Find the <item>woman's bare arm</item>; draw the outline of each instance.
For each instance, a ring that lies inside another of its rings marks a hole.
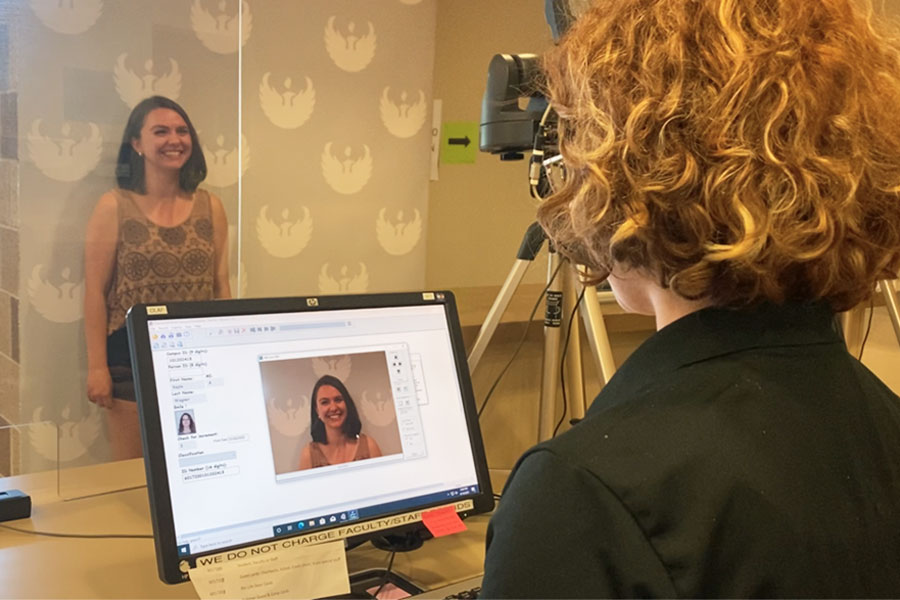
[[[107,319],[106,296],[114,270],[118,229],[117,205],[115,196],[110,192],[102,196],[95,207],[87,226],[85,244],[85,281],[84,314],[88,364],[87,394],[90,401],[109,409],[112,405],[112,385],[107,364],[106,340],[107,336]]]
[[[228,227],[227,216],[221,201],[215,194],[209,194],[210,198],[214,237],[215,258],[214,289],[215,298],[231,298],[229,271]]]

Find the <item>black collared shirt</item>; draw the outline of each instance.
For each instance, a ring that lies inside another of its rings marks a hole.
[[[626,362],[592,404],[585,419],[567,433],[529,450],[517,463],[488,531],[482,597],[900,597],[900,399],[846,351],[829,308],[818,305],[762,306],[751,310],[705,309],[682,318],[653,335]]]

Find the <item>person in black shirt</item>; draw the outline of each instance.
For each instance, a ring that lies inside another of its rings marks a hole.
[[[869,298],[877,280],[897,276],[900,256],[900,41],[860,0],[597,0],[544,60],[549,97],[560,117],[560,150],[566,166],[566,182],[539,209],[539,220],[562,254],[590,268],[592,283],[608,278],[618,300],[626,309],[656,316],[657,331],[622,366],[592,404],[584,420],[565,433],[528,451],[516,465],[489,526],[482,597],[900,597],[900,399],[847,351],[833,317]]]

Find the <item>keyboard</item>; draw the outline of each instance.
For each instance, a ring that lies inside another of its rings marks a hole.
[[[415,599],[430,600],[463,599],[471,599],[476,598],[481,589],[482,575],[467,579],[445,586],[424,592],[415,596],[411,596],[409,600]]]

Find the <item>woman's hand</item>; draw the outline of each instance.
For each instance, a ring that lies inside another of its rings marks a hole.
[[[87,387],[87,395],[90,401],[104,408],[112,408],[113,404],[112,393],[112,380],[108,368],[97,368],[88,370]]]

